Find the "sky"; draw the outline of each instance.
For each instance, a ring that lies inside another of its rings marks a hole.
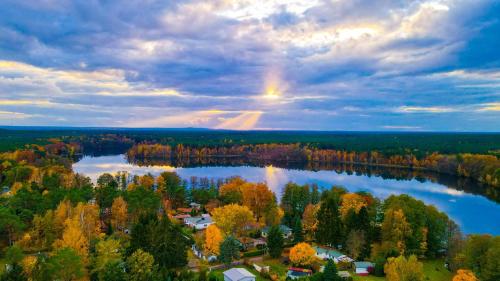
[[[500,131],[500,1],[464,0],[403,1],[369,0],[184,0],[180,1],[130,0],[125,1],[69,0],[3,0],[0,12],[0,125],[123,127],[158,127],[169,128],[190,127],[247,130],[459,131]]]

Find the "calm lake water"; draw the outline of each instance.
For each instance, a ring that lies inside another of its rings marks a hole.
[[[112,156],[85,157],[73,165],[74,172],[83,173],[95,181],[103,173],[114,173],[120,171],[126,171],[132,174],[142,175],[148,173],[157,175],[164,171],[174,171],[184,179],[188,179],[192,176],[214,178],[225,178],[238,175],[249,181],[258,182],[266,182],[279,198],[283,187],[286,183],[291,181],[300,184],[317,184],[321,187],[330,187],[334,185],[340,185],[353,192],[358,191],[368,191],[380,198],[385,198],[393,194],[408,194],[429,204],[434,205],[460,225],[462,230],[465,234],[474,233],[485,233],[500,235],[500,204],[480,195],[471,194],[464,191],[451,188],[447,185],[420,179],[403,180],[389,179],[378,176],[372,176],[352,174],[330,170],[315,171],[278,168],[272,166],[260,167],[241,166],[233,167],[202,167],[184,168],[158,165],[145,167],[128,163],[124,155],[116,155]]]

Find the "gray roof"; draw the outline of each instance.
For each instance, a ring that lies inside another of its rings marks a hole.
[[[337,258],[344,255],[342,253],[336,250],[332,249],[325,248],[316,246],[313,247],[318,255],[321,254],[325,254],[335,258]]]
[[[365,268],[374,267],[374,264],[370,262],[363,261],[361,262],[354,262],[355,267],[358,268]]]
[[[285,225],[279,225],[280,231],[284,234],[293,232],[292,231],[292,229]],[[262,232],[267,233],[269,232],[270,228],[269,226],[268,226],[264,228],[263,227]]]
[[[255,278],[255,275],[254,275],[247,270],[243,268],[233,268],[223,272],[224,276],[233,281],[236,281],[241,280],[241,279],[250,277]]]
[[[198,224],[203,224],[212,223],[212,220],[210,216],[202,217],[204,216],[199,216],[195,217],[185,218],[185,222],[187,223]]]

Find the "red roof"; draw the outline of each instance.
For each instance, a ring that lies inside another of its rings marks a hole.
[[[308,273],[312,273],[312,270],[308,269],[298,268],[294,267],[290,267],[288,270],[292,271],[301,272]]]

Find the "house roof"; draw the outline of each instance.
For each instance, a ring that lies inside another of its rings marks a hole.
[[[243,268],[233,268],[223,272],[223,275],[229,279],[233,281],[237,281],[242,279],[245,278],[252,277],[250,278],[255,278],[255,275],[254,275],[247,270]]]
[[[280,231],[284,234],[292,232],[292,229],[285,225],[279,225]],[[269,232],[270,228],[269,226],[262,228],[262,232],[267,233]]]
[[[319,255],[321,254],[325,254],[332,257],[337,258],[343,256],[343,254],[338,251],[333,249],[321,247],[315,246],[313,248],[315,249],[317,254]]]
[[[185,222],[187,223],[194,224],[203,224],[212,223],[212,220],[210,216],[199,216],[195,217],[185,218]]]
[[[370,262],[366,262],[362,261],[364,262],[354,262],[355,267],[358,268],[365,268],[374,267],[374,264]]]

